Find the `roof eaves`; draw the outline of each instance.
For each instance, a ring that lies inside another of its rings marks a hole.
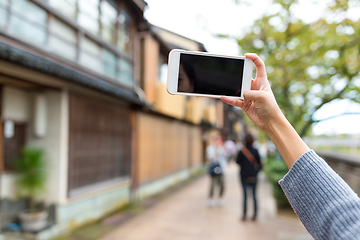
[[[199,42],[195,40],[184,36],[171,31],[157,26],[155,25],[150,24],[150,31],[159,38],[162,39],[159,33],[157,32],[160,30],[176,35],[180,37],[194,42],[197,44],[198,44],[199,50],[200,51],[202,51],[207,52],[207,51],[203,43]],[[182,47],[176,45],[168,42],[166,42],[167,47],[171,49],[183,49]],[[184,50],[188,50],[186,49],[184,49]],[[165,42],[164,40],[163,42]]]
[[[88,76],[56,63],[55,63],[43,58],[11,46],[4,43],[0,42],[0,59],[6,60],[13,63],[54,76],[72,83],[74,83],[100,91],[111,95],[129,102],[130,103],[141,106],[146,106],[147,104],[141,101],[136,93],[132,91],[112,85],[100,79]]]

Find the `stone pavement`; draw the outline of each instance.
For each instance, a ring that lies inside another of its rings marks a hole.
[[[206,207],[206,202],[209,184],[209,176],[202,177],[171,195],[162,200],[149,209],[127,221],[112,231],[103,236],[100,240],[206,240],[239,240],[243,239],[260,240],[271,240],[275,239],[286,240],[304,240],[313,239],[307,232],[299,220],[291,214],[288,216],[277,216],[275,202],[271,193],[271,187],[266,181],[263,175],[260,176],[260,181],[258,185],[258,219],[256,222],[248,221],[244,222],[240,221],[241,203],[240,205],[242,195],[238,178],[237,166],[233,164],[229,166],[226,178],[226,189],[223,206],[210,208]],[[252,215],[252,200],[248,199],[249,208],[248,213]]]

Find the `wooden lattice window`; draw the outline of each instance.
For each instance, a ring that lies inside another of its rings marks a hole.
[[[17,158],[21,156],[21,152],[26,142],[26,123],[22,123],[12,122],[13,126],[13,134],[11,137],[3,135],[3,155],[4,169],[7,170],[11,170],[12,168],[12,162]],[[4,121],[3,124],[3,128],[4,130],[4,125],[6,121]]]
[[[118,181],[130,175],[131,151],[131,134],[130,109],[126,107],[111,103],[73,94],[70,96],[69,157],[68,194],[70,197],[84,193],[114,182]]]

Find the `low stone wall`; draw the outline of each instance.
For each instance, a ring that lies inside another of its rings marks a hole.
[[[358,195],[360,195],[360,156],[358,156],[342,154],[334,152],[327,152],[317,151],[318,154],[325,159],[328,164],[341,176]]]
[[[205,172],[205,167],[201,165],[199,165],[188,169],[182,170],[157,180],[144,184],[140,186],[139,187],[136,192],[136,196],[138,200],[141,200],[147,197],[154,195],[163,191],[170,187],[175,186],[175,185],[188,179],[193,176],[195,176],[201,174]]]
[[[51,211],[52,225],[45,230],[37,234],[31,236],[32,239],[41,240],[47,240],[70,231],[82,225],[96,221],[116,210],[129,203],[130,199],[130,185],[128,184],[124,186],[102,191],[75,199],[71,199],[65,204],[61,205],[51,206]],[[144,199],[150,196],[161,192],[194,176],[200,175],[205,172],[205,168],[202,164],[188,169],[182,170],[162,178],[143,185],[138,188],[136,194],[138,200]],[[8,212],[7,221],[2,221],[5,223],[13,222],[16,217],[15,215],[18,211],[23,209],[25,205],[24,201],[15,202],[5,199],[0,201],[2,209],[3,208],[9,209],[9,203],[11,206],[12,211]],[[23,236],[18,233],[10,233],[5,231],[5,236],[2,236],[0,230],[0,240],[4,237],[12,237],[15,239]]]

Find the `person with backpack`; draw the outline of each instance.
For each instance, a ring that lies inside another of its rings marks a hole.
[[[209,174],[211,178],[211,182],[209,194],[209,197],[207,201],[207,207],[211,207],[215,204],[213,199],[215,186],[219,186],[219,197],[217,200],[217,205],[222,207],[223,203],[223,199],[222,199],[224,192],[225,188],[225,184],[224,177],[226,169],[228,154],[224,146],[224,142],[221,136],[216,136],[214,144],[209,145],[206,149],[206,155],[210,165],[209,168]]]
[[[244,144],[241,148],[237,156],[236,162],[240,165],[240,176],[241,184],[243,188],[243,213],[242,220],[245,221],[247,212],[247,189],[250,188],[252,189],[253,200],[254,204],[254,211],[253,215],[252,220],[255,221],[257,216],[257,202],[256,197],[257,175],[261,168],[261,163],[259,154],[257,150],[253,146],[254,138],[250,133],[246,133],[244,139]]]

